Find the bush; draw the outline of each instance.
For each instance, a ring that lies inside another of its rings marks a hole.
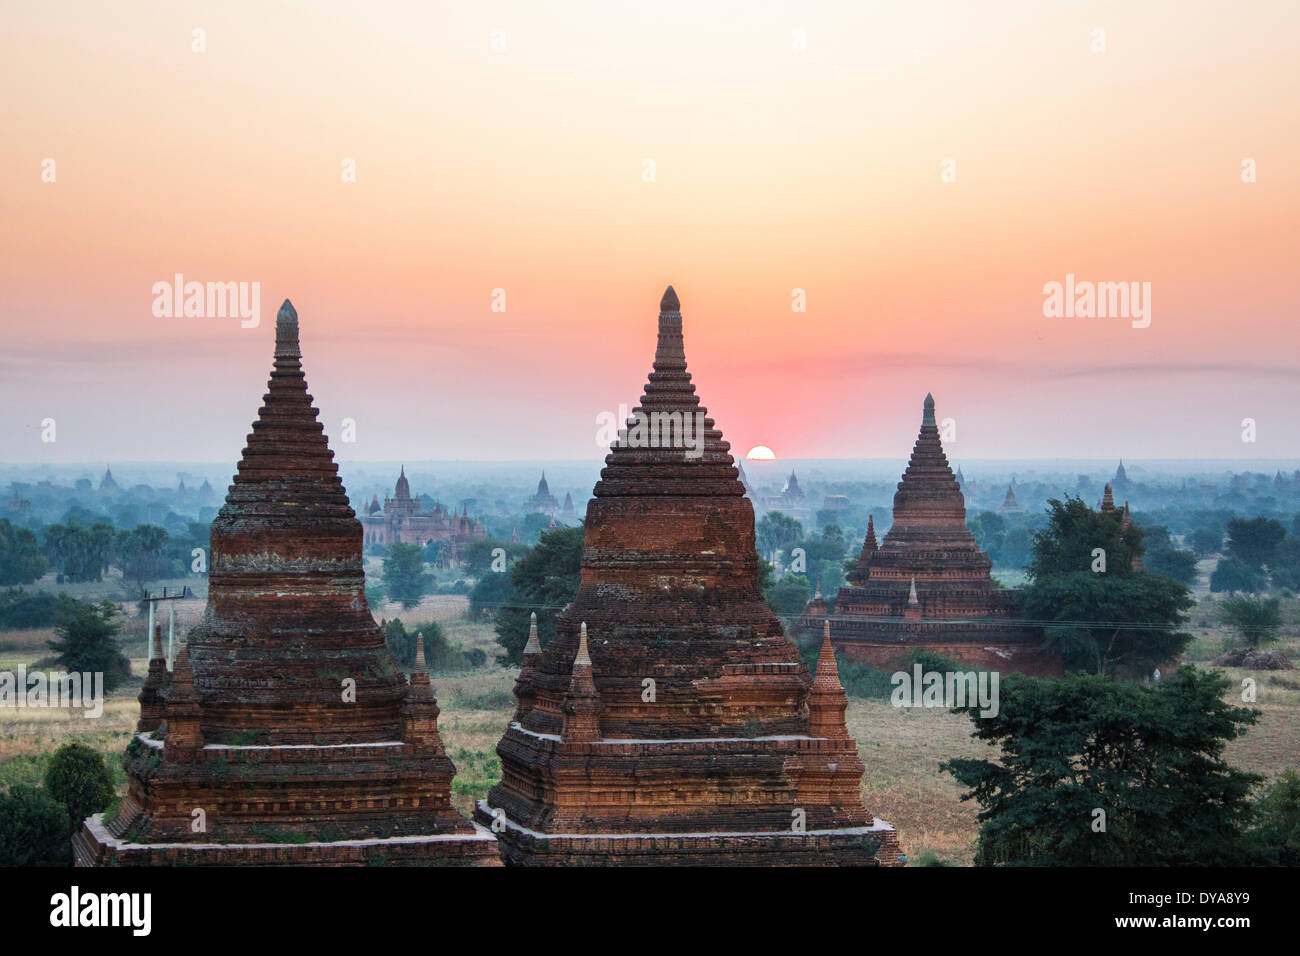
[[[447,640],[439,624],[432,621],[413,624],[409,630],[399,618],[384,623],[386,643],[400,667],[409,670],[414,666],[417,634],[423,633],[427,669],[431,674],[464,669],[466,663],[459,647],[451,645]]]
[[[114,796],[114,788],[110,772],[101,754],[84,744],[71,741],[57,749],[52,756],[45,773],[44,784],[46,792],[66,808],[70,824],[74,832],[86,818],[107,808]]]
[[[107,600],[97,605],[68,599],[59,603],[55,631],[56,639],[49,642],[59,666],[66,671],[100,673],[104,675],[104,688],[108,691],[115,689],[130,673],[130,662],[121,652],[117,638],[122,626],[118,620],[119,608]]]
[[[64,807],[38,788],[26,785],[14,785],[4,796],[0,796],[0,866],[65,866],[71,863],[68,814]]]
[[[1261,598],[1235,594],[1224,599],[1220,608],[1223,622],[1237,631],[1243,643],[1252,648],[1275,641],[1282,622],[1279,598]]]
[[[44,591],[29,593],[18,587],[0,590],[0,630],[10,630],[49,627],[55,623],[56,613],[60,598],[55,594]]]
[[[1254,861],[1265,865],[1300,866],[1300,774],[1289,768],[1281,774],[1275,783],[1265,790],[1255,805],[1256,823],[1248,835]]]

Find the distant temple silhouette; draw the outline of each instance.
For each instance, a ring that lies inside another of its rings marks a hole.
[[[828,620],[831,643],[843,655],[881,668],[903,664],[915,649],[925,649],[970,666],[1047,675],[1062,673],[1061,654],[1044,650],[1042,630],[1018,624],[1014,592],[996,587],[991,576],[991,561],[967,528],[964,496],[944,454],[936,422],[933,397],[926,395],[919,435],[894,499],[893,522],[882,543],[878,545],[871,517],[857,565],[846,574],[847,583],[836,595],[833,615],[819,593],[807,604],[795,627],[808,637],[821,632]],[[1015,507],[1014,494],[1008,489],[1008,503]]]

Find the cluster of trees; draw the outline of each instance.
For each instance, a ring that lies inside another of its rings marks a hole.
[[[507,574],[493,573],[490,578],[508,578],[509,592],[495,609],[495,628],[503,653],[497,660],[503,665],[519,665],[528,635],[531,615],[536,612],[540,642],[544,648],[553,638],[558,613],[576,597],[579,585],[584,535],[584,529],[580,526],[541,533],[536,545],[511,565]],[[500,587],[500,581],[487,585],[494,589]]]
[[[1154,685],[1117,682],[1089,674],[1050,680],[1011,675],[1002,682],[999,713],[982,718],[978,705],[966,709],[974,727],[972,736],[1000,748],[1000,760],[952,759],[940,766],[968,789],[962,799],[978,802],[980,831],[975,861],[979,865],[1147,866],[1156,865],[1295,865],[1300,862],[1300,777],[1289,770],[1257,800],[1251,797],[1261,778],[1234,768],[1223,759],[1224,746],[1257,721],[1258,711],[1225,702],[1231,682],[1221,674],[1185,667]]]
[[[84,516],[75,514],[65,523],[46,526],[39,541],[33,531],[0,518],[0,586],[25,585],[36,581],[52,568],[56,571],[59,583],[100,581],[112,566],[119,567],[125,579],[142,588],[158,578],[183,576],[191,572],[193,548],[207,548],[209,526],[191,521],[186,534],[173,536],[162,526],[143,524],[127,530],[115,530],[111,524],[100,520],[83,520]]]
[[[1024,618],[1044,625],[1048,645],[1060,649],[1067,668],[1115,678],[1150,674],[1153,668],[1178,656],[1192,638],[1180,629],[1193,602],[1185,584],[1161,574],[1133,571],[1134,559],[1143,555],[1143,531],[1135,524],[1122,528],[1122,511],[1096,512],[1081,499],[1049,500],[1047,527],[1034,535],[1032,558],[1026,570],[1031,582],[1022,592]]]
[[[967,526],[974,537],[979,548],[987,553],[995,566],[1007,568],[1021,568],[1030,560],[1033,540],[1033,521],[1037,516],[1016,515],[1011,520],[995,512],[986,510],[968,518]]]
[[[851,543],[842,527],[833,521],[824,525],[819,533],[807,534],[800,521],[778,511],[770,511],[756,524],[756,540],[762,575],[760,583],[767,602],[777,615],[788,616],[797,615],[812,595],[817,583],[821,584],[823,596],[833,605],[836,594],[845,583],[846,562],[856,561],[856,553],[851,553]],[[786,572],[779,580],[773,580],[773,568],[768,559],[774,560],[783,555]]]
[[[12,786],[0,799],[0,866],[66,866],[72,864],[70,838],[85,818],[111,807],[115,793],[111,775],[101,754],[80,742],[69,742],[54,752],[46,768],[42,787],[20,784]]]
[[[1285,525],[1276,519],[1263,517],[1230,519],[1227,523],[1227,540],[1223,555],[1211,577],[1210,586],[1212,592],[1239,592],[1256,593],[1272,589],[1300,590],[1300,515],[1296,515],[1289,535]]]
[[[466,651],[458,644],[450,643],[438,621],[429,621],[413,624],[409,628],[399,619],[381,622],[387,645],[400,667],[407,670],[414,666],[418,634],[423,636],[426,665],[430,673],[444,673],[483,666],[487,659],[486,653],[478,649]]]
[[[130,660],[122,653],[118,636],[122,629],[119,606],[106,600],[97,604],[79,601],[64,596],[59,598],[55,613],[54,638],[48,642],[58,666],[66,672],[98,672],[104,674],[104,687],[107,692],[113,690],[130,677]]]

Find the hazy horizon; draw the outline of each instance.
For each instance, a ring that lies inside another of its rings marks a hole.
[[[0,51],[12,74],[0,95],[8,133],[0,143],[0,315],[7,337],[0,359],[0,455],[5,461],[234,460],[266,388],[276,308],[290,297],[301,318],[305,371],[336,453],[380,462],[435,452],[441,460],[584,460],[595,452],[596,416],[636,404],[654,353],[657,302],[669,282],[681,296],[687,358],[702,400],[737,453],[764,443],[782,459],[868,459],[907,454],[927,391],[958,430],[949,457],[971,459],[1300,458],[1296,245],[1300,206],[1300,72],[1294,68],[1300,4],[998,4],[737,4],[393,5],[383,17],[348,3],[105,6],[18,1],[0,11]],[[1146,328],[1128,318],[1045,317],[1047,283],[1150,283]],[[156,283],[259,283],[260,319],[156,317]],[[355,443],[339,442],[344,419],[355,423]]]

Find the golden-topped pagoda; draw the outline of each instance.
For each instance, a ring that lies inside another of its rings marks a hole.
[[[611,448],[587,509],[579,593],[558,617],[555,638],[543,649],[530,639],[516,689],[517,712],[498,746],[503,779],[478,806],[476,819],[496,831],[505,862],[532,865],[631,864],[873,864],[898,862],[900,849],[892,826],[874,819],[861,802],[862,760],[844,725],[843,693],[827,646],[815,681],[761,596],[752,504],[745,495],[729,447],[695,393],[684,355],[681,307],[671,286],[660,302],[657,351],[635,419],[700,423],[703,442],[637,441],[630,427]]]

